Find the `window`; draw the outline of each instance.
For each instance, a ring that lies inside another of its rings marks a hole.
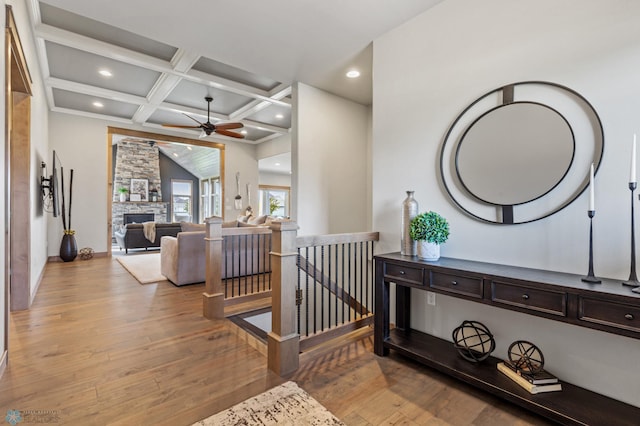
[[[179,222],[183,221],[188,222],[192,222],[192,217],[191,212],[193,211],[192,196],[192,181],[184,180],[171,180],[171,202],[172,222]]]
[[[259,185],[259,209],[260,215],[267,215],[289,218],[289,199],[290,187]]]
[[[203,223],[206,218],[214,216],[222,217],[221,188],[221,184],[220,177],[211,177],[200,181],[200,195],[201,200],[200,217],[200,222]]]

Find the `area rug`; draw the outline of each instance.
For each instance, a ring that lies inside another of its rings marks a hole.
[[[142,284],[156,283],[167,279],[160,273],[161,269],[160,253],[152,253],[150,254],[140,254],[117,257],[118,262]]]
[[[246,400],[230,408],[198,422],[192,426],[224,426],[257,425],[263,426],[272,425],[289,425],[293,426],[304,425],[346,425],[303,390],[295,383],[290,381],[269,390],[255,397]]]

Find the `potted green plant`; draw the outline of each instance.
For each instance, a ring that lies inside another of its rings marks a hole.
[[[120,202],[126,202],[127,198],[127,194],[129,193],[129,189],[125,187],[120,187],[119,189],[118,187],[119,198]]]
[[[432,211],[427,212],[421,213],[411,220],[410,225],[410,235],[413,240],[417,241],[417,254],[420,259],[432,261],[440,259],[440,245],[447,241],[450,232],[448,223],[446,219],[437,213]]]

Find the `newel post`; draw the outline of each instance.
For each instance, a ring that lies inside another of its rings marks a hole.
[[[206,219],[205,249],[206,267],[205,291],[203,294],[203,317],[210,319],[224,319],[224,292],[221,275],[222,265],[222,245],[223,241],[222,232],[222,218],[218,217],[211,217]]]
[[[272,238],[271,264],[272,270],[272,330],[268,335],[268,368],[282,377],[297,370],[299,365],[299,336],[297,329],[296,287],[298,274],[297,267],[297,246],[296,242],[297,232],[297,223],[292,221],[276,221],[271,224]]]

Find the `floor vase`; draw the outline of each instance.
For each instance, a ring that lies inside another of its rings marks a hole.
[[[74,234],[64,233],[60,247],[60,257],[63,261],[68,262],[72,261],[76,258],[77,254],[77,245],[76,240]]]

